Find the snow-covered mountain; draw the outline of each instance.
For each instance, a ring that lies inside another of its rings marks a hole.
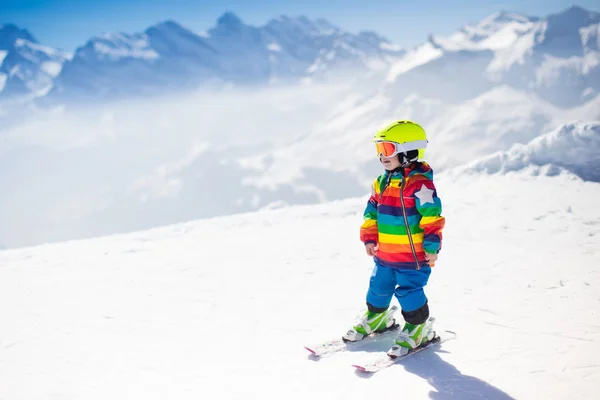
[[[50,95],[68,99],[74,97],[119,97],[123,95],[153,94],[185,88],[189,89],[204,85],[229,83],[248,85],[262,85],[277,82],[297,82],[306,77],[332,77],[346,70],[359,71],[370,71],[383,68],[403,52],[385,39],[371,32],[362,32],[356,35],[344,31],[321,19],[312,21],[304,17],[291,18],[283,16],[272,20],[262,27],[255,27],[245,24],[235,14],[228,12],[219,18],[215,27],[203,33],[195,33],[170,20],[148,28],[144,33],[132,34],[113,33],[93,38],[84,46],[76,50],[72,60],[66,63]]]
[[[12,24],[0,25],[0,101],[12,97],[40,96],[45,94],[51,89],[54,79],[60,74],[63,64],[70,58],[70,54],[43,46],[27,31]]]
[[[428,132],[429,142],[426,158],[438,172],[478,159],[494,152],[507,150],[517,143],[526,144],[531,140],[573,119],[586,121],[598,119],[598,98],[584,107],[565,110],[548,103],[535,94],[515,90],[509,86],[498,86],[472,99],[459,104],[448,104],[436,99],[430,99],[412,95],[396,94],[386,89],[345,96],[344,101],[337,104],[327,119],[314,126],[305,136],[285,145],[276,152],[269,151],[259,152],[249,157],[247,164],[255,167],[255,174],[246,181],[258,187],[272,188],[294,182],[309,186],[324,199],[331,199],[339,190],[367,186],[375,173],[381,168],[374,155],[370,139],[374,131],[388,121],[403,118],[419,121]],[[318,179],[311,182],[318,171],[336,176],[340,183],[336,184]],[[330,152],[322,149],[336,149]]]
[[[465,26],[457,32],[448,37],[434,37],[432,40],[448,50],[497,50],[507,48],[511,46],[523,35],[533,28],[540,20],[541,18],[522,15],[517,13],[512,13],[504,11],[499,11],[487,17],[475,24]]]
[[[600,49],[598,45],[600,13],[586,10],[576,6],[572,6],[564,11],[544,18],[529,17],[513,13],[499,12],[476,24],[467,26],[449,37],[431,37],[428,42],[410,51],[392,67],[388,76],[391,91],[402,90],[451,102],[459,103],[472,98],[499,84],[509,85],[518,90],[527,90],[558,106],[571,107],[585,103],[594,97],[600,90]]]
[[[524,144],[517,144],[507,151],[496,153],[457,169],[458,172],[483,172],[492,174],[497,173],[504,174],[515,171],[526,171],[535,174],[557,175],[563,171],[567,171],[587,181],[600,182],[600,122],[573,122],[559,127]]]
[[[446,168],[475,159],[495,151],[509,149],[514,143],[525,143],[560,124],[569,120],[569,113],[545,101],[535,94],[516,90],[510,86],[502,85],[493,88],[472,99],[457,105],[448,106],[443,112],[437,113],[434,117],[423,121],[432,134],[430,154],[438,168]]]
[[[53,80],[55,84],[47,102],[77,98],[115,98],[134,95],[149,95],[208,86],[251,85],[298,82],[310,79],[344,79],[349,70],[353,79],[375,71],[386,71],[389,92],[412,94],[456,104],[472,99],[499,85],[508,85],[517,90],[533,92],[548,102],[563,108],[582,105],[600,93],[599,13],[572,6],[564,11],[541,18],[506,12],[495,13],[477,23],[467,25],[449,37],[432,36],[423,44],[406,52],[373,32],[349,33],[322,19],[310,20],[304,17],[277,17],[260,28],[248,25],[230,11],[221,16],[214,27],[204,32],[195,32],[172,21],[161,22],[141,33],[109,33],[92,38],[75,52],[62,69],[58,67],[66,57],[63,53],[45,49],[45,53],[58,54],[58,64],[33,63],[29,68],[52,72],[46,75],[22,74],[20,79],[39,94],[41,87],[47,90]],[[3,41],[15,47],[13,36],[4,32]],[[6,91],[1,97],[7,97],[12,91]]]

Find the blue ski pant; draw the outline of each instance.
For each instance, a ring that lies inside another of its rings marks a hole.
[[[398,300],[403,311],[408,312],[416,310],[423,306],[428,301],[423,289],[427,284],[431,271],[431,267],[427,266],[423,266],[418,270],[413,270],[395,269],[375,264],[370,280],[370,283],[367,295],[367,303],[377,308],[388,308],[394,295]]]

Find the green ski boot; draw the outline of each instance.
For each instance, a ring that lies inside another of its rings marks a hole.
[[[400,334],[396,340],[394,346],[386,353],[393,358],[406,355],[411,351],[431,340],[435,337],[435,333],[433,330],[433,326],[434,318],[431,318],[423,324],[411,324],[406,322]]]
[[[342,340],[353,342],[362,340],[365,337],[373,333],[385,331],[395,326],[394,313],[398,310],[397,306],[393,306],[382,313],[376,313],[369,311],[365,312],[358,323],[351,328],[346,334],[342,336]]]

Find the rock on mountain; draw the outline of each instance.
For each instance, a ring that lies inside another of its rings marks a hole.
[[[60,73],[64,62],[69,58],[70,54],[40,45],[36,39],[27,31],[12,24],[0,25],[0,99],[18,96],[37,96],[45,94],[52,87],[54,78]]]

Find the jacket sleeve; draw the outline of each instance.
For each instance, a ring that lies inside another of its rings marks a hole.
[[[441,250],[442,233],[445,223],[445,218],[441,216],[442,210],[441,199],[437,196],[437,192],[433,181],[429,179],[418,180],[415,196],[416,207],[419,213],[422,217],[420,223],[420,227],[424,230],[423,248],[426,253],[436,254]]]
[[[364,221],[360,228],[360,239],[365,245],[369,243],[377,243],[378,241],[377,213],[379,185],[378,180],[374,181],[372,189],[372,193],[367,203],[364,213]]]

